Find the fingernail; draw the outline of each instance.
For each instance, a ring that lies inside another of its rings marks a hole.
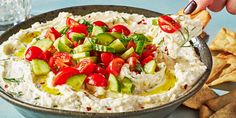
[[[183,12],[185,13],[183,14],[191,14],[197,7],[197,3],[193,0],[185,7],[185,8]]]

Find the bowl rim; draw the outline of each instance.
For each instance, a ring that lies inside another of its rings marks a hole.
[[[40,112],[45,112],[53,114],[61,115],[68,116],[66,115],[75,116],[87,116],[106,117],[113,117],[122,116],[124,117],[142,114],[142,115],[145,114],[149,113],[154,112],[158,110],[172,106],[172,105],[181,103],[185,100],[189,98],[197,92],[203,86],[209,75],[212,67],[212,57],[209,49],[206,43],[202,40],[201,41],[201,37],[196,37],[198,38],[200,43],[205,47],[210,57],[210,62],[209,66],[202,76],[199,78],[201,78],[206,75],[205,79],[200,79],[193,85],[191,89],[190,89],[183,95],[172,101],[165,104],[154,107],[141,110],[124,112],[106,113],[86,112],[67,110],[63,110],[59,109],[49,108],[41,106],[34,105],[20,100],[7,93],[0,87],[0,97],[13,104],[19,107],[23,107],[23,108]],[[53,12],[58,11],[64,11],[70,9],[76,8],[79,9],[85,7],[114,7],[112,8],[121,7],[125,7],[130,9],[143,10],[143,11],[157,14],[161,14],[160,13],[142,8],[128,6],[114,5],[84,5],[80,6],[75,6],[58,9],[46,12],[32,17],[31,19]],[[19,26],[19,24],[18,24],[7,30],[1,35],[0,36],[0,40],[3,39],[3,36],[13,29]],[[23,22],[21,23],[27,22],[27,20]]]

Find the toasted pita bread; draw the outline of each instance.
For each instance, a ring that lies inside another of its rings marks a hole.
[[[209,118],[214,112],[206,106],[204,105],[203,104],[200,108],[199,113],[199,118]]]
[[[213,81],[209,84],[207,85],[212,86],[213,86],[221,84],[227,82],[236,82],[236,70],[232,72],[224,75],[221,77],[220,77]]]
[[[202,89],[201,89],[193,96],[182,104],[190,108],[195,109],[199,109],[202,105],[203,104],[207,101],[214,98],[218,97],[218,95],[206,85],[204,85]]]
[[[214,114],[209,117],[212,118],[236,118],[236,101],[235,101],[231,103],[229,103],[229,104],[222,108]]]
[[[233,32],[224,28],[222,28],[210,45],[211,46],[209,46],[212,51],[222,51],[226,52],[231,53],[234,55],[236,55],[236,33]]]
[[[205,10],[201,10],[203,11],[199,11],[199,12],[195,14],[187,15],[188,16],[192,19],[199,19],[203,27],[204,28],[205,28],[211,19],[211,16],[209,12]],[[184,9],[182,9],[178,11],[177,14],[182,15],[186,15],[183,13]]]
[[[227,64],[227,60],[226,62],[224,58],[214,57],[213,55],[213,65],[211,73],[206,83],[210,83],[216,79],[218,78],[216,76],[220,74],[220,73]]]
[[[234,90],[233,90],[229,93],[219,97],[212,99],[208,100],[206,103],[206,104],[211,110],[216,111],[217,111],[226,105],[230,103],[235,101],[236,95],[236,89]]]

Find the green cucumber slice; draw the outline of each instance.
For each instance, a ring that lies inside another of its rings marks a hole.
[[[114,42],[112,41],[116,39],[110,34],[108,33],[101,33],[96,36],[97,40],[97,44],[98,43],[102,45],[106,45],[106,46],[110,44],[112,42]]]
[[[92,51],[93,47],[92,45],[84,44],[82,45],[80,45],[73,49],[74,54],[75,53],[86,52]]]
[[[87,76],[84,74],[78,74],[80,75],[75,75],[71,77],[67,80],[66,84],[72,87],[73,90],[78,91],[80,90],[82,85],[83,85],[84,81],[85,80]]]
[[[145,64],[144,67],[144,71],[149,74],[153,74],[154,73],[157,66],[156,62],[154,61],[156,60],[151,60],[151,61]]]
[[[115,53],[115,49],[109,46],[99,45],[100,44],[96,44],[94,45],[94,49],[95,51],[106,52],[110,52]]]
[[[104,33],[104,29],[103,28],[98,26],[94,26],[92,32],[92,36],[95,36],[101,33]]]
[[[83,43],[85,45],[91,45],[96,43],[97,41],[97,39],[95,38],[86,38]]]
[[[58,51],[61,52],[65,52],[70,53],[72,49],[60,41],[58,43]]]
[[[141,54],[143,52],[144,46],[144,41],[142,40],[139,41],[135,44],[137,45],[135,51],[136,52],[139,54]]]
[[[61,33],[59,34],[66,34],[67,30],[68,32],[69,27],[68,26],[64,26],[64,27],[59,28],[59,30],[57,30]]]
[[[95,63],[97,62],[97,57],[95,56],[91,56],[93,57],[89,57],[81,58],[77,61],[79,62],[85,60],[90,60]]]
[[[108,81],[109,83],[108,90],[109,90],[113,92],[120,92],[121,90],[121,88],[119,82],[116,77],[112,74],[110,74],[109,77]]]
[[[134,86],[132,82],[129,78],[125,77],[122,82],[121,92],[123,93],[130,94],[133,92],[135,86]]]
[[[72,55],[72,57],[74,60],[78,60],[85,57],[89,57],[90,56],[90,52],[80,52],[82,53],[77,53]]]
[[[126,49],[122,42],[118,39],[116,39],[116,40],[112,42],[109,46],[113,48],[114,48],[116,53],[121,53],[125,51]]]
[[[47,63],[48,62],[46,62],[42,60],[36,59],[34,59],[30,62],[32,66],[32,69],[35,75],[45,75],[49,73],[50,71],[50,69]]]
[[[60,39],[61,42],[69,47],[72,47],[73,43],[65,36],[67,35],[63,35]]]
[[[132,53],[134,52],[134,48],[132,47],[130,48],[125,52],[121,55],[121,58],[125,59],[125,60],[129,58]]]
[[[122,38],[122,34],[117,32],[111,32],[111,35],[117,39],[121,39]]]
[[[82,33],[78,33],[72,32],[74,33],[70,33],[71,39],[73,41],[78,41],[84,39],[86,36]]]
[[[39,39],[41,40],[37,40],[37,41],[34,45],[38,47],[44,51],[45,51],[51,47],[53,43],[53,41],[49,39]]]

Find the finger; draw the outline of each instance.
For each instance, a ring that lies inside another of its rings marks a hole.
[[[214,0],[214,2],[207,7],[212,11],[217,12],[223,9],[227,2],[227,0]],[[235,4],[236,4],[236,3],[235,2]]]
[[[206,9],[209,5],[213,4],[214,0],[195,0],[196,4],[197,2],[197,7],[195,11],[192,13],[194,14],[200,11],[201,10],[202,10]]]
[[[232,14],[236,14],[236,0],[228,0],[228,2],[226,4],[226,8],[228,12]]]

